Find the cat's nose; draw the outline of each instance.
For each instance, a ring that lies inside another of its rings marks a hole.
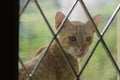
[[[85,52],[85,49],[83,48],[79,50],[83,53]]]

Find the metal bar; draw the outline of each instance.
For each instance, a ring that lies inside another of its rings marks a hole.
[[[25,66],[20,57],[19,56],[19,61],[21,65],[25,71],[26,74],[28,78],[30,78],[29,74]]]
[[[56,38],[57,43],[59,46],[59,47],[61,50],[64,58],[68,64],[75,76],[77,76],[77,73],[72,65],[72,64],[68,58],[68,57],[61,45],[58,39]]]
[[[114,19],[118,12],[120,8],[120,3],[119,5],[114,12],[109,20],[104,28],[101,33],[101,37],[104,36],[104,35],[110,26],[110,25]],[[82,70],[80,71],[79,76],[80,76],[86,66],[88,62],[92,56],[93,52],[91,52],[90,56],[88,58],[83,66]],[[100,38],[97,43],[96,43],[97,45],[100,41]],[[92,51],[97,47],[96,46],[96,44],[94,48]]]
[[[100,36],[100,34],[99,30],[98,30],[96,25],[93,20],[86,6],[83,1],[84,0],[79,0],[79,1],[82,6],[82,7],[84,10],[87,17],[91,22],[94,27],[93,28],[95,29],[97,36]]]
[[[102,31],[101,33],[102,37],[106,32],[114,19],[118,13],[120,9],[120,4],[119,4],[113,13],[111,17]]]
[[[70,10],[67,15],[63,20],[59,26],[58,28],[58,32],[55,34],[58,35],[61,30],[63,26],[62,26],[68,18],[76,5],[78,2],[78,0],[76,0],[76,1],[73,6]],[[69,65],[72,69],[75,75],[77,76],[77,74],[74,69],[72,65],[69,60],[66,61],[70,64]],[[64,53],[65,53],[64,50],[60,44],[59,41],[58,42],[56,38],[56,40],[57,42],[63,53]],[[64,54],[64,57],[68,57],[66,56],[68,55]],[[67,58],[65,58],[65,59],[66,59]],[[78,77],[77,78],[78,80]]]
[[[120,4],[119,4],[113,13],[111,17],[105,27],[102,31],[101,34],[101,36],[102,38],[108,29],[110,25],[120,10]],[[110,51],[108,55],[113,62],[111,62],[115,65],[114,66],[120,76],[120,69],[114,59],[112,55],[111,56],[111,52]],[[104,42],[103,40],[103,44],[107,44]],[[109,50],[108,49],[108,51],[109,51]],[[107,51],[106,50],[106,52],[107,52]]]
[[[76,77],[77,75],[77,74],[71,63],[68,58],[65,52],[60,43],[58,39],[56,38],[57,43],[59,46],[61,50],[66,61],[71,68],[73,73],[75,74]],[[70,12],[69,10],[67,15],[63,20],[59,26],[58,29],[57,33],[54,35],[58,35],[61,30],[63,26],[62,26],[68,18],[76,5],[78,2],[78,0],[76,0],[76,1],[70,10]]]
[[[20,17],[26,8],[28,4],[30,1],[31,0],[28,0],[19,14],[19,18]]]
[[[78,0],[76,0],[76,1],[72,7],[71,6],[70,12],[69,10],[67,14],[61,23],[58,28],[58,32],[55,34],[58,35],[61,30],[63,26],[62,26],[68,18],[76,5],[78,2]]]
[[[75,75],[76,77],[77,75],[77,73],[73,67],[67,56],[67,55],[61,45],[58,39],[56,38],[58,37],[55,37],[56,41],[60,48],[64,57],[66,61],[70,67],[72,71]],[[70,10],[70,12],[69,10],[67,15],[63,20],[59,26],[58,29],[57,33],[55,35],[57,36],[61,30],[63,26],[62,26],[68,18],[76,5],[78,1],[79,0],[76,0],[76,1]]]
[[[53,38],[46,49],[46,50],[42,56],[41,58],[41,55],[38,61],[38,62],[34,68],[31,73],[31,75],[32,77],[38,68],[40,64],[44,58],[48,51],[50,47],[54,40],[54,38]],[[40,12],[42,15],[45,21],[49,27],[50,30],[53,35],[54,35],[54,33],[50,26],[50,25],[43,12],[40,6],[37,1],[38,0],[34,0],[37,6],[40,11]]]
[[[90,55],[86,61],[85,62],[85,63],[81,69],[78,75],[78,76],[82,76],[81,75],[85,68],[92,56],[97,47],[100,42],[101,39],[99,39],[96,43]]]
[[[85,5],[83,1],[81,0],[78,1],[81,3],[81,4],[87,16],[90,20],[92,23],[93,27],[95,30],[98,37],[102,39],[101,40],[102,45],[104,48],[107,54],[113,65],[120,75],[120,71],[119,68],[111,54],[111,53],[103,39],[96,26],[92,18]]]
[[[40,11],[40,12],[42,15],[47,25],[53,36],[56,36],[53,34],[55,34],[50,25],[46,17],[43,12],[43,11],[40,6],[37,0],[34,0],[37,6]]]
[[[77,74],[76,79],[76,80],[80,80],[79,76]]]
[[[103,37],[107,30],[108,30],[108,28],[109,28],[111,23],[112,23],[112,22],[120,10],[120,4],[117,7],[108,22],[107,23],[103,30],[102,30],[101,35]],[[118,68],[117,70],[118,70],[118,72],[120,76],[120,70],[119,67],[117,67]],[[117,64],[116,64],[117,65]],[[119,70],[118,69],[119,69]]]
[[[60,48],[63,52],[64,54],[63,55],[65,58],[68,64],[70,65],[72,66],[70,66],[72,70],[74,73],[75,74],[76,74],[74,69],[66,55],[66,54],[63,49],[62,46],[61,47],[59,40],[55,37],[57,36],[61,29],[60,29],[58,30],[57,34],[54,34],[54,32],[51,27],[44,14],[40,6],[37,1],[38,0],[34,0],[37,6],[40,11],[40,12],[42,15],[50,30],[53,36],[54,36],[52,40],[46,50],[42,58],[40,58],[37,64],[33,70],[31,74],[32,77],[33,75],[36,71],[43,59],[48,51],[49,48],[54,40],[55,38],[57,42],[58,43]],[[70,14],[78,1],[77,0],[75,4],[74,4],[67,17],[64,17],[66,18],[62,21],[61,25],[61,27],[62,29],[62,26],[67,19]]]
[[[33,76],[36,71],[38,68],[40,64],[44,58],[48,51],[50,47],[54,40],[54,38],[53,38],[46,49],[43,55],[41,56],[43,57],[40,56],[38,61],[32,71],[30,75]]]
[[[104,50],[106,51],[108,56],[110,59],[112,63],[119,75],[120,75],[120,70],[118,66],[113,57],[111,54],[111,53],[107,47],[105,42],[104,41],[101,43],[105,44],[106,49]]]

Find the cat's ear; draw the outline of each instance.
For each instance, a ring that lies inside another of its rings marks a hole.
[[[55,26],[57,30],[58,28],[65,16],[62,12],[57,12],[55,18]]]
[[[101,19],[101,14],[99,14],[93,17],[93,21],[94,21],[97,27],[98,27],[99,24]],[[92,23],[90,20],[88,22],[87,20],[87,24],[86,22],[87,26],[91,26],[91,28],[93,28]],[[93,31],[95,31],[94,28]]]
[[[98,25],[100,22],[101,18],[101,14],[99,14],[95,16],[94,15],[93,19],[97,27],[98,27]]]

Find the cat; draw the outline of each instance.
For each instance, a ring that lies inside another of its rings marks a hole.
[[[95,31],[90,20],[89,20],[85,23],[83,23],[79,21],[70,21],[68,18],[63,25],[63,27],[59,34],[58,35],[58,40],[60,41],[61,45],[63,48],[68,57],[68,58],[73,66],[76,72],[78,72],[80,69],[79,65],[78,60],[86,54],[89,48],[89,47],[93,41],[94,33]],[[33,80],[75,80],[76,78],[74,74],[72,73],[71,69],[66,62],[63,56],[60,48],[56,41],[54,39],[54,41],[50,47],[46,55],[35,73],[32,77]],[[32,71],[39,58],[43,53],[43,52],[46,48],[47,47],[42,47],[44,48],[41,48],[37,51],[35,56],[32,60],[27,62],[25,65],[25,66],[29,73]],[[65,17],[65,15],[61,12],[60,11],[56,13],[55,20],[55,26],[57,30],[62,21]],[[27,78],[25,72],[23,68],[20,68],[19,71],[19,80],[26,80]],[[101,16],[99,13],[98,15],[94,16],[93,19],[96,25],[97,27],[100,21],[101,17]]]

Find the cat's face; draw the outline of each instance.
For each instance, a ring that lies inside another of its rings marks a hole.
[[[80,57],[84,56],[87,52],[89,48],[90,45],[93,41],[94,32],[95,32],[90,21],[86,22],[87,23],[83,23],[76,21],[71,21],[67,20],[63,25],[63,27],[60,33],[59,34],[59,39],[62,46],[66,53],[72,54],[73,56]],[[59,12],[56,14],[56,28],[58,28],[58,27],[64,18],[65,17],[63,13]],[[100,20],[101,16],[100,18],[100,15],[98,15],[93,18],[96,25],[98,26],[98,24]]]

